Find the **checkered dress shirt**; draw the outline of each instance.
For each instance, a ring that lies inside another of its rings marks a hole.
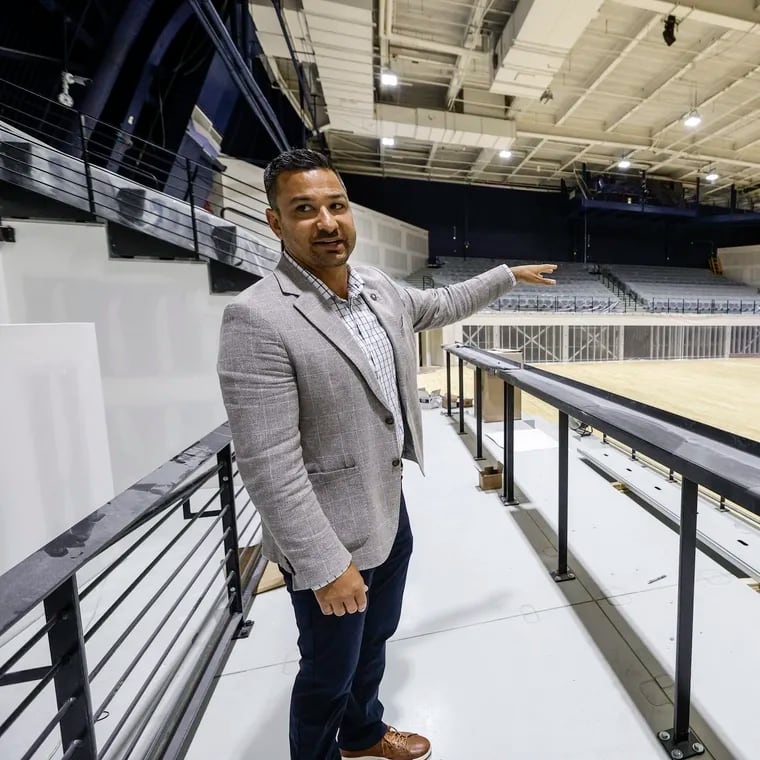
[[[349,267],[348,282],[348,298],[344,299],[338,296],[313,274],[302,266],[291,256],[285,252],[291,262],[309,281],[323,298],[330,303],[332,309],[340,318],[348,329],[364,353],[373,369],[393,415],[399,456],[403,452],[404,434],[404,423],[399,396],[396,368],[392,346],[386,332],[367,303],[363,295],[364,282],[358,273]]]

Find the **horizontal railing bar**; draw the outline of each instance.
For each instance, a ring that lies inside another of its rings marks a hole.
[[[236,623],[241,616],[240,614],[232,614],[229,618],[221,617],[218,623],[212,639],[217,647],[220,639],[226,629]],[[172,680],[178,673],[183,662],[179,658],[169,675],[164,681],[157,696],[158,701],[162,698],[171,685]],[[135,734],[124,755],[122,755],[122,760],[128,760],[131,756],[148,722],[148,717],[146,716],[141,720],[140,733]],[[222,590],[213,601],[214,606],[222,600],[226,592]],[[228,585],[234,577],[235,573],[230,573],[224,580]],[[237,590],[232,590],[229,599],[231,602],[237,595]],[[190,649],[191,644],[185,648],[186,654]]]
[[[82,739],[75,739],[71,744],[68,749],[62,757],[61,760],[69,760],[75,753],[79,747],[82,743]]]
[[[149,209],[139,215],[129,217],[134,224],[139,223],[147,227],[157,228],[170,235],[186,241],[192,244],[195,240],[190,232],[192,228],[192,221],[190,215],[179,215],[174,221],[177,227],[168,230],[165,226],[166,219],[154,211]],[[95,199],[96,205],[106,209],[123,218],[127,216],[116,200],[96,187],[93,194]],[[78,195],[57,185],[35,180],[35,183],[51,188],[60,194],[73,196],[82,202],[86,202],[84,195]],[[248,257],[246,251],[236,250],[233,256],[240,261],[255,266],[260,266],[260,262]],[[176,207],[151,196],[150,202],[173,212],[180,211]],[[279,250],[259,242],[264,250],[279,255]],[[11,169],[4,170],[21,178],[28,179],[26,175]],[[84,190],[87,185],[79,185],[72,183]],[[184,234],[179,230],[187,230],[189,234]],[[55,174],[49,173],[52,178],[58,178]],[[167,197],[175,201],[179,200],[168,195]],[[95,177],[95,182],[100,182],[99,178]],[[236,226],[234,222],[230,222],[231,226]],[[193,245],[189,245],[187,249],[192,249]],[[216,257],[207,257],[216,261]],[[148,219],[152,215],[154,220]]]
[[[687,479],[707,486],[753,512],[760,514],[760,492],[756,489],[760,478],[760,443],[688,419],[533,367],[526,368],[482,350],[447,344],[444,349],[476,366],[487,369],[511,384],[655,459],[682,473]]]
[[[0,636],[59,586],[96,556],[122,538],[148,514],[164,508],[177,498],[176,489],[183,483],[210,458],[216,455],[232,441],[228,422],[214,430],[98,509],[5,573],[0,578]]]
[[[0,726],[0,738],[11,727],[20,716],[42,692],[55,676],[64,664],[64,660],[60,660],[50,667],[47,673],[29,693],[9,716]]]
[[[168,505],[144,515],[142,519],[133,525],[128,534],[137,530],[154,518],[157,514],[165,509],[169,509],[168,513],[157,523],[147,531],[96,578],[92,581],[88,585],[79,595],[80,600],[85,599],[126,559],[179,509],[184,501],[192,496],[203,488],[207,481],[221,470],[223,465],[218,463],[187,483],[175,494],[176,504],[172,507],[170,501]],[[218,488],[213,497],[220,495]]]
[[[102,714],[118,691],[147,651],[161,629],[184,599],[186,594],[213,558],[218,548],[223,542],[228,532],[226,530],[209,553],[204,561],[184,588],[157,627],[124,671],[119,677],[115,685],[105,698],[103,702],[95,713],[96,717]],[[229,550],[225,556],[226,561],[233,550]],[[116,642],[118,646],[122,642]],[[123,636],[122,641],[127,637]],[[94,678],[94,673],[90,678]]]
[[[171,508],[165,515],[122,554],[92,582],[80,593],[80,599],[81,601],[116,569],[143,543],[182,507],[183,499]],[[135,530],[140,527],[136,526]]]
[[[64,703],[52,720],[48,724],[22,757],[21,760],[31,760],[36,752],[45,740],[59,723],[76,701],[76,697],[69,697]]]
[[[192,607],[182,623],[177,627],[177,631],[158,659],[156,664],[138,690],[136,695],[127,707],[124,713],[98,755],[98,760],[102,760],[129,718],[133,713],[136,705],[160,668],[164,666],[164,661],[171,650],[184,631],[190,620],[217,579],[215,573]],[[127,753],[119,756],[124,760],[129,756],[141,737],[147,723],[153,714],[146,710],[140,721],[139,732],[134,730],[132,742],[128,749]],[[177,662],[165,679],[158,693],[154,698],[155,703],[159,702],[172,682],[174,676],[183,663],[184,657],[178,657]],[[227,588],[234,574],[225,575],[225,587],[217,594],[212,603],[212,607],[221,602],[222,598],[230,593]],[[190,637],[189,644],[185,646],[184,655],[195,645],[194,637]],[[233,588],[232,597],[237,592]]]
[[[31,182],[47,187],[55,189],[64,194],[73,196],[83,201],[87,201],[85,193],[80,196],[70,191],[65,190],[54,184],[50,184],[39,179],[33,180],[23,173],[11,168],[5,167],[3,172],[22,178],[26,182],[18,182],[19,186],[23,186]],[[38,169],[33,170],[39,173],[43,173],[54,179],[61,179],[59,176],[51,172],[42,172]],[[87,184],[79,184],[70,179],[66,181],[78,188],[87,189]],[[86,179],[84,174],[76,175]]]
[[[198,511],[183,527],[179,532],[142,571],[117,598],[103,614],[84,634],[84,641],[88,642],[129,595],[193,526],[195,522],[199,519],[210,506],[212,502],[210,500],[203,509]],[[214,528],[216,524],[226,512],[229,507],[224,507],[219,514],[210,524],[199,541],[187,555],[182,563],[176,568],[175,573],[182,569],[194,552]],[[174,579],[172,574],[148,604],[132,622],[133,627],[140,620],[155,601]],[[91,673],[90,680],[94,679],[104,663],[105,658]]]
[[[239,531],[239,544],[241,548],[246,545],[246,541],[244,541],[243,536],[245,532],[259,513],[255,511],[248,520],[246,524]],[[255,530],[253,534],[255,536]]]
[[[7,660],[0,668],[0,677],[4,674],[17,662],[60,621],[60,616],[56,615],[46,622],[44,626],[38,631]]]
[[[0,687],[5,686],[31,682],[32,681],[37,681],[44,677],[48,672],[50,666],[41,666],[43,667],[30,668],[18,671],[14,671],[6,674],[0,677]]]

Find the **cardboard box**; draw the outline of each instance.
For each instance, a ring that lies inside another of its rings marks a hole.
[[[435,389],[429,394],[425,388],[418,388],[418,399],[422,408],[428,408],[432,409],[441,407],[442,403],[442,397],[440,394],[440,389]]]
[[[502,422],[504,418],[504,382],[498,376],[483,372],[483,422]],[[523,360],[522,353],[514,351],[491,351],[494,353],[521,364]],[[514,399],[514,419],[521,420],[521,392],[520,388],[515,388]]]
[[[500,463],[495,466],[485,466],[479,473],[479,485],[481,490],[487,490],[500,489],[502,486],[503,465]]]

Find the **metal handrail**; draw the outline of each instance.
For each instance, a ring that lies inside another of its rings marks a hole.
[[[756,489],[760,478],[760,443],[609,392],[532,367],[527,367],[480,349],[451,344],[443,347],[446,354],[447,416],[452,417],[451,356],[456,356],[459,364],[459,432],[464,435],[463,370],[465,361],[475,367],[476,421],[476,458],[482,458],[483,436],[483,371],[496,376],[504,382],[504,478],[502,498],[506,504],[515,504],[514,477],[514,389],[518,388],[559,409],[558,562],[552,575],[556,582],[575,581],[576,575],[568,566],[568,431],[570,416],[637,451],[681,475],[681,505],[674,714],[673,728],[658,731],[658,739],[670,757],[692,757],[706,750],[690,727],[694,595],[697,528],[698,486],[702,485],[756,515],[760,515],[760,492]]]
[[[22,109],[5,97],[0,106],[0,123],[4,121],[20,134],[17,142],[23,142],[26,135],[33,144],[39,143],[55,154],[69,156],[82,161],[82,186],[87,209],[94,217],[105,209],[123,215],[124,208],[117,208],[112,200],[99,191],[95,174],[99,171],[121,174],[129,180],[188,203],[190,222],[186,231],[165,228],[155,220],[142,218],[137,208],[133,220],[127,219],[127,223],[143,225],[177,237],[180,245],[193,251],[197,257],[216,258],[200,245],[199,207],[208,213],[216,216],[215,208],[224,204],[224,196],[219,196],[211,181],[213,172],[224,171],[225,181],[235,199],[235,211],[264,224],[265,192],[262,187],[228,173],[220,162],[210,165],[167,149],[119,128],[72,109],[6,80],[0,78],[0,91],[21,96],[26,100]],[[260,263],[248,261],[240,250],[233,255],[226,252],[228,243],[214,241],[215,251],[221,244],[224,251],[220,260],[229,265],[249,271],[247,264],[254,264],[254,274],[260,270]],[[13,181],[34,191],[35,183],[14,169],[6,167],[5,173]],[[59,190],[53,177],[47,184],[44,177],[34,176],[40,181],[36,185],[48,196]],[[64,201],[81,208],[83,203],[68,195],[65,187],[62,193]],[[273,263],[279,255],[279,247],[263,245],[271,250]],[[71,172],[70,162],[60,161],[61,166]],[[24,159],[16,157],[16,164]]]
[[[251,543],[261,528],[261,521],[250,499],[235,503],[245,487],[235,490],[233,482],[236,475],[229,426],[226,422],[0,576],[0,636],[19,624],[42,603],[47,621],[0,666],[0,686],[37,681],[37,685],[4,716],[0,716],[0,738],[12,727],[50,683],[56,684],[57,712],[32,739],[23,756],[29,759],[59,727],[63,756],[84,760],[98,760],[119,740],[128,743],[128,754],[141,740],[150,745],[170,743],[175,749],[159,756],[163,759],[182,757],[180,748],[188,731],[192,734],[235,638],[247,635],[251,624],[246,619],[258,583],[266,563],[259,550],[252,553],[247,565],[241,568],[240,547]],[[180,521],[176,533],[126,588],[114,592],[114,600],[85,633],[80,603],[124,562],[150,538],[165,536],[171,519]],[[145,682],[133,688],[134,697],[108,736],[100,733],[103,745],[98,748],[93,726],[128,679],[145,675],[138,668],[167,624],[200,582],[206,585],[178,628]],[[171,572],[164,565],[157,591],[138,600],[140,609],[129,627],[115,626],[115,641],[109,645],[105,623],[189,531],[205,517],[213,518]],[[89,685],[138,628],[137,623],[149,612],[156,612],[159,601],[170,605],[124,670],[115,677],[115,684],[98,707],[94,709]],[[188,677],[177,684],[178,669],[197,639],[182,633],[193,625],[213,632]],[[82,592],[78,589],[77,574],[93,559],[118,544],[121,552]],[[148,732],[151,710],[146,708],[146,698],[158,703],[171,686],[176,686],[170,720]],[[14,665],[46,636],[51,654],[50,666],[13,671]],[[213,479],[218,480],[218,488],[199,510],[192,513],[189,500]],[[191,562],[195,571],[181,590],[168,591],[178,574]],[[98,663],[88,667],[85,652],[94,633],[98,639]],[[122,544],[150,520],[155,523],[122,551]],[[241,517],[249,508],[253,513],[241,529]],[[159,684],[158,692],[149,697],[149,683]],[[166,657],[174,657],[175,666],[165,667]],[[212,563],[221,555],[221,572]],[[129,736],[122,739],[122,730],[129,724]],[[208,603],[214,585],[219,591]],[[157,682],[159,668],[165,671]],[[216,501],[220,509],[210,509]],[[256,517],[258,523],[248,532]]]

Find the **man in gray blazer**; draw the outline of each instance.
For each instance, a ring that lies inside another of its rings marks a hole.
[[[385,643],[397,628],[412,540],[402,489],[403,458],[423,466],[421,418],[417,394],[415,333],[456,322],[480,310],[520,281],[544,285],[555,282],[542,276],[555,270],[554,264],[509,268],[502,265],[458,285],[424,291],[402,287],[377,268],[347,265],[357,239],[345,186],[323,155],[307,150],[292,150],[278,156],[265,170],[265,185],[269,201],[268,222],[283,244],[283,255],[275,271],[240,294],[224,311],[218,369],[241,476],[260,514],[264,556],[280,564],[295,612],[301,658],[291,700],[290,741],[292,760],[337,760],[341,758],[423,760],[431,756],[430,741],[417,734],[398,731],[384,723],[378,692],[385,664]]]

